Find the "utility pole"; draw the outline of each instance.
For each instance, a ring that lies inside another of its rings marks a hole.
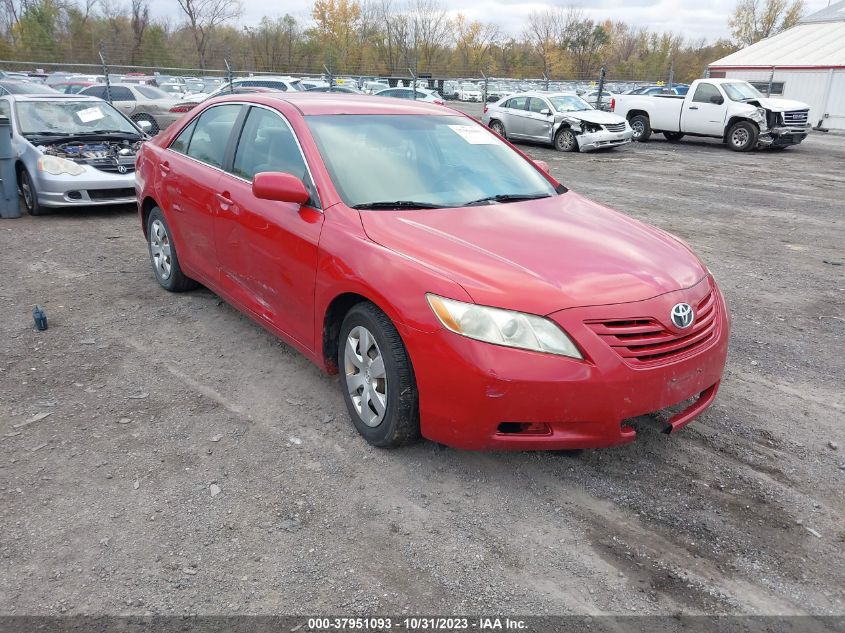
[[[602,66],[600,70],[600,75],[598,85],[598,94],[596,104],[596,109],[599,110],[601,109],[601,105],[606,75],[606,67]]]

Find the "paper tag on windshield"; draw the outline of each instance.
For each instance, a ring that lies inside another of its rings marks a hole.
[[[81,110],[76,113],[77,118],[83,123],[87,123],[99,120],[105,117],[99,107],[95,106],[93,107]]]
[[[476,125],[450,125],[448,127],[470,144],[496,144],[496,138],[493,134],[481,127]]]

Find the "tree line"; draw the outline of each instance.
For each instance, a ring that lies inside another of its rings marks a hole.
[[[315,0],[308,18],[266,16],[254,25],[241,25],[242,6],[238,0],[175,0],[180,10],[180,18],[152,15],[149,0],[0,0],[0,59],[27,62],[83,64],[99,63],[102,53],[110,66],[186,67],[221,70],[227,62],[237,71],[262,71],[282,73],[316,73],[328,68],[335,74],[400,75],[430,73],[436,76],[481,76],[565,79],[593,79],[604,65],[609,79],[665,79],[672,68],[676,82],[699,78],[708,64],[745,44],[795,24],[803,9],[800,0],[740,0],[731,22],[735,40],[692,40],[672,32],[659,32],[613,20],[596,22],[575,6],[554,6],[530,13],[520,34],[505,33],[493,22],[483,22],[450,12],[440,0]]]

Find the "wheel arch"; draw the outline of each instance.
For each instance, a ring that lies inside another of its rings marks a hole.
[[[732,127],[736,124],[740,122],[747,122],[756,127],[759,134],[760,128],[758,124],[750,118],[740,115],[735,115],[727,121],[724,129],[723,136],[723,142],[727,142],[729,133]]]
[[[141,204],[141,212],[142,228],[145,237],[150,237],[147,233],[147,227],[149,216],[153,209],[153,208],[157,207],[161,208],[159,204],[150,196],[146,196]]]
[[[628,111],[626,115],[626,120],[630,122],[633,117],[640,115],[645,116],[650,122],[650,117],[648,112],[644,110],[633,109]]]
[[[385,309],[384,303],[356,291],[345,291],[335,296],[328,304],[323,314],[322,327],[322,359],[325,370],[330,374],[334,374],[338,372],[337,359],[340,343],[339,339],[341,327],[346,314],[356,305],[363,303],[370,303],[387,315],[398,329],[399,324],[393,314],[393,310],[389,308]]]

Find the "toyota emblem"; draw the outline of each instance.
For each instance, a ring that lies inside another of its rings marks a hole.
[[[118,165],[117,167],[117,171],[121,174],[126,174],[127,172],[127,168],[123,165]]]
[[[694,318],[694,313],[692,307],[686,303],[678,303],[671,309],[671,319],[673,324],[680,329],[684,329],[692,325]]]

